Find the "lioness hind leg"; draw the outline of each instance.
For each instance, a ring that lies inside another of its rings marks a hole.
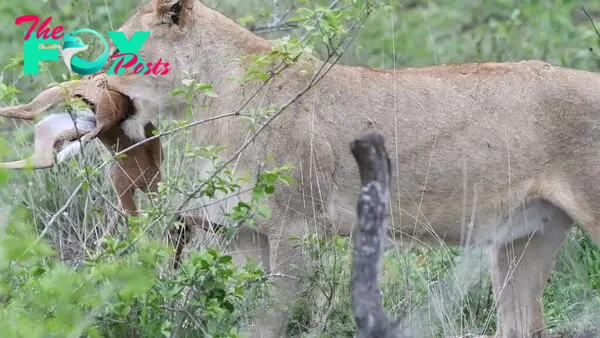
[[[533,234],[492,248],[492,281],[494,295],[497,301],[498,323],[496,337],[509,338],[540,337],[547,337],[542,311],[542,299],[545,284],[549,277],[559,250],[573,225],[572,219],[562,210],[548,202],[539,200],[532,203],[516,214],[512,220],[514,227],[522,227],[526,225],[530,228],[536,229]],[[513,225],[507,223],[503,225],[510,229]]]

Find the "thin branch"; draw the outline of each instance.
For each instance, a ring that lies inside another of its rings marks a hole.
[[[250,30],[256,34],[265,34],[273,32],[289,31],[300,27],[298,24],[291,22],[284,22],[284,23],[274,26],[271,24],[260,25],[256,25],[251,27]]]
[[[330,3],[329,8],[331,10],[335,9],[335,8],[339,2],[339,0],[334,0]],[[322,18],[324,14],[321,12],[317,14],[317,21],[321,19],[323,19]],[[310,32],[307,31],[302,37],[301,40],[303,40],[307,38],[310,33]],[[368,4],[365,4],[365,5],[369,11],[369,15],[370,13],[370,8]],[[367,16],[368,18],[368,15]]]
[[[279,273],[273,273],[271,274],[266,275],[267,278],[275,277],[279,278],[288,279],[299,281],[301,279],[295,276]]]
[[[256,34],[263,34],[275,31],[285,31],[300,27],[297,23],[286,21],[287,16],[296,9],[296,5],[292,4],[282,16],[280,8],[279,0],[273,0],[273,12],[268,23],[264,24],[254,24],[247,28],[251,31]]]
[[[279,0],[273,0],[273,13],[271,17],[269,22],[265,24],[252,24],[248,29],[256,34],[265,34],[273,32],[287,31],[292,30],[296,28],[300,28],[300,25],[294,22],[286,21],[286,17],[294,10],[296,9],[296,5],[294,3],[282,16],[280,12]],[[341,0],[332,0],[329,6],[329,9],[332,10],[336,8],[340,1]],[[319,12],[317,20],[321,19],[323,14]],[[303,40],[306,38],[309,33],[308,32],[300,39]]]
[[[584,13],[589,20],[592,25],[593,28],[597,36],[600,38],[600,33],[595,24],[592,17],[591,16],[585,8],[585,6],[582,6],[582,9]]]

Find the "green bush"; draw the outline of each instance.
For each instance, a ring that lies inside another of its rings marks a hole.
[[[266,283],[261,266],[251,261],[243,267],[236,267],[230,256],[209,248],[192,253],[175,273],[163,268],[171,253],[165,246],[146,238],[118,240],[106,238],[106,250],[74,267],[65,265],[55,258],[55,252],[45,240],[40,240],[21,212],[12,211],[9,221],[3,229],[0,250],[0,295],[3,305],[0,316],[3,337],[121,337],[125,336],[156,337],[184,336],[195,337],[238,337],[238,326],[244,323],[247,313],[256,302],[248,302],[253,297],[260,296]]]

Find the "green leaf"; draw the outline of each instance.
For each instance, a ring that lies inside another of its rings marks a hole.
[[[118,160],[124,160],[128,158],[128,155],[124,153],[123,154],[119,154],[116,156],[114,157]]]
[[[271,210],[269,206],[265,204],[261,204],[258,208],[258,214],[266,219],[270,219],[272,214],[271,215]]]
[[[177,96],[185,94],[187,92],[182,88],[175,88],[176,89],[173,89],[171,94],[173,95],[171,96]]]
[[[290,176],[287,176],[283,175],[278,177],[278,181],[279,181],[287,185],[291,184],[292,183],[296,181]]]
[[[184,79],[181,81],[184,86],[189,87],[195,82],[193,79]]]
[[[164,337],[171,337],[171,331],[170,331],[173,326],[173,324],[168,320],[166,320],[162,323],[161,328],[161,332]]]

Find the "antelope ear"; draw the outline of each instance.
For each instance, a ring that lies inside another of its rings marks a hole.
[[[159,21],[163,23],[171,25],[173,24],[181,26],[185,24],[186,11],[190,11],[193,9],[194,3],[199,0],[154,0],[154,12]]]

